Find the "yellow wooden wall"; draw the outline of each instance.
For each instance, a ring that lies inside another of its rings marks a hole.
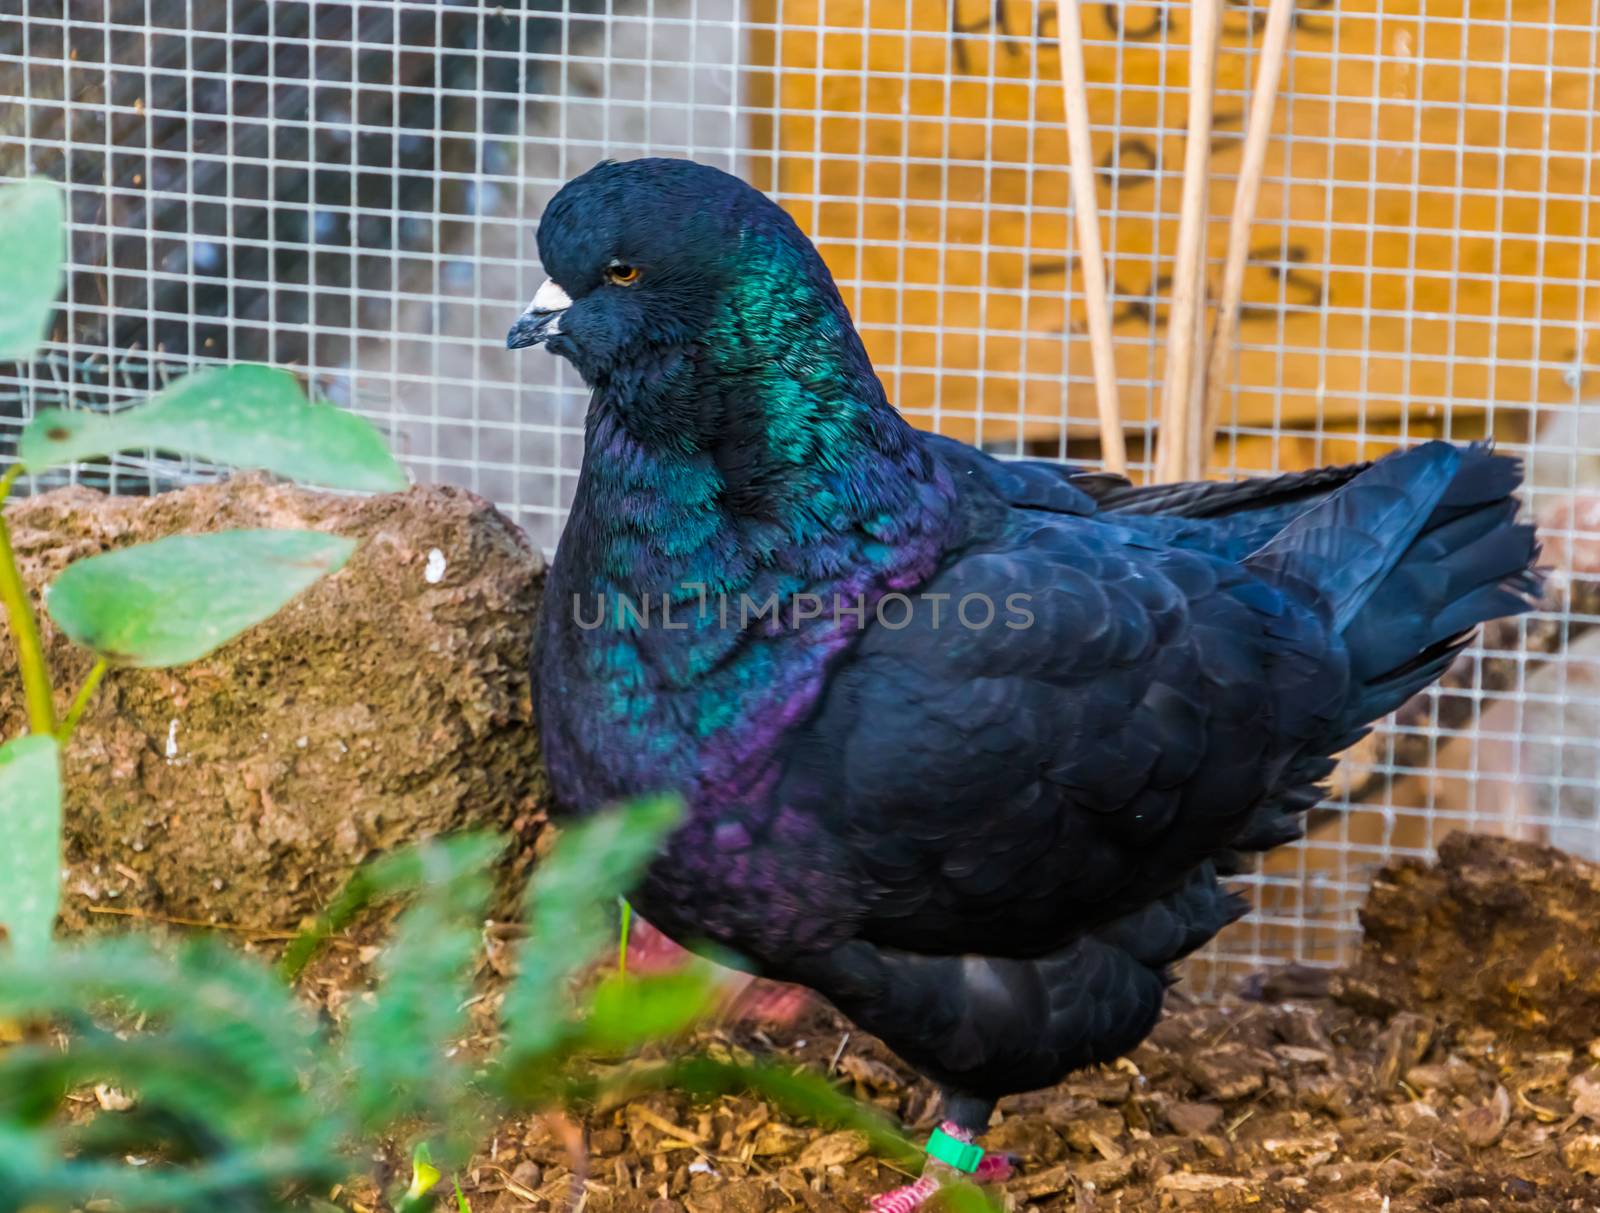
[[[1573,401],[1572,370],[1600,360],[1600,346],[1582,347],[1582,317],[1600,318],[1596,253],[1597,134],[1588,0],[1343,0],[1336,26],[1324,0],[1302,3],[1254,238],[1237,379],[1237,421],[1262,433],[1227,448],[1223,464],[1285,467],[1379,452],[1387,435],[1433,433],[1525,435],[1531,405]],[[814,237],[841,282],[893,397],[917,423],[984,442],[1092,440],[1094,408],[1080,287],[1072,249],[1053,1],[781,0],[751,0],[756,138],[777,153],[756,172]],[[1143,428],[1156,413],[1171,252],[1175,243],[1187,81],[1187,9],[1083,4],[1091,106],[1124,416]],[[1253,63],[1251,12],[1229,5],[1220,56],[1209,248],[1217,281]]]

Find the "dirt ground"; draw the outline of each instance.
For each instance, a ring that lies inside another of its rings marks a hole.
[[[1487,1029],[1443,1029],[1406,1012],[1383,1024],[1320,996],[1275,1001],[1234,999],[1213,1007],[1177,1006],[1147,1043],[1117,1065],[1082,1074],[1054,1089],[1004,1100],[984,1144],[1020,1155],[1021,1171],[1004,1189],[1006,1206],[1056,1211],[1278,1209],[1346,1213],[1421,1211],[1590,1210],[1600,1206],[1600,1050],[1509,1048]],[[817,1213],[860,1210],[869,1195],[906,1181],[902,1175],[867,1154],[865,1140],[853,1132],[828,1133],[794,1122],[763,1101],[739,1096],[700,1106],[658,1093],[584,1118],[590,1168],[582,1199],[589,1213],[754,1213],[801,1208]],[[879,1044],[819,1009],[778,1036],[739,1030],[701,1034],[702,1046],[782,1056],[837,1073],[861,1095],[925,1134],[934,1122],[934,1094]],[[563,1209],[573,1192],[572,1161],[556,1129],[534,1120],[505,1123],[462,1181],[474,1213]]]
[[[1277,1210],[1325,1213],[1480,1213],[1600,1210],[1600,1023],[1590,1038],[1572,1019],[1539,1008],[1572,1003],[1600,972],[1600,939],[1586,901],[1600,894],[1600,870],[1530,845],[1476,839],[1446,845],[1439,866],[1403,865],[1380,878],[1366,915],[1372,930],[1359,963],[1343,974],[1292,968],[1254,979],[1219,1004],[1195,1005],[1176,987],[1155,1035],[1127,1058],[1045,1090],[1003,1100],[983,1144],[1018,1155],[1021,1166],[1000,1197],[1007,1208],[1079,1213],[1172,1210]],[[751,1096],[698,1103],[658,1092],[563,1123],[530,1118],[503,1123],[460,1180],[474,1213],[576,1209],[584,1213],[856,1213],[871,1194],[905,1182],[905,1176],[871,1155],[859,1133],[818,1130]],[[788,1061],[826,1073],[921,1136],[936,1120],[935,1094],[877,1042],[814,1002],[782,1028],[741,1022],[710,1026],[674,1048]],[[339,1202],[358,1211],[376,1203],[372,1193],[346,1192]],[[324,967],[321,992],[336,1004],[347,994]],[[480,1004],[487,1044],[493,997]],[[578,1129],[587,1150],[582,1163],[572,1151]]]

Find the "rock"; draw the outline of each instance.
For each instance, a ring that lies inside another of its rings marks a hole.
[[[1334,983],[1337,997],[1356,1008],[1403,1007],[1457,1023],[1482,1026],[1498,1039],[1586,1047],[1600,1018],[1600,936],[1592,926],[1600,917],[1600,867],[1547,847],[1502,838],[1456,833],[1443,839],[1436,865],[1404,860],[1378,874],[1361,917],[1366,931],[1356,967]]]
[[[531,842],[543,817],[544,787],[531,720],[529,646],[542,578],[542,560],[516,528],[487,502],[455,488],[423,488],[368,498],[335,496],[248,476],[145,498],[113,498],[76,486],[13,503],[6,512],[25,579],[36,594],[71,560],[171,534],[241,527],[303,527],[346,534],[364,541],[343,570],[315,585],[276,616],[198,663],[174,670],[115,670],[106,678],[65,755],[65,924],[75,930],[97,920],[96,907],[282,929],[322,907],[359,862],[407,842],[466,827],[492,828]],[[63,704],[92,664],[88,653],[68,643],[44,616],[40,624]],[[15,737],[25,723],[10,640],[0,646],[0,728]]]
[[[1176,1102],[1165,1108],[1165,1115],[1168,1122],[1175,1131],[1188,1137],[1198,1137],[1209,1133],[1222,1120],[1223,1108],[1213,1104],[1193,1102]]]
[[[1310,1007],[1285,1010],[1276,1025],[1276,1031],[1285,1044],[1327,1053],[1333,1052],[1337,1048],[1328,1037],[1317,1012]],[[1324,975],[1324,999],[1326,995],[1326,987],[1331,984],[1332,974],[1326,970],[1316,970]]]
[[[1572,1101],[1573,1114],[1595,1121],[1600,1121],[1600,1069],[1593,1069],[1585,1073],[1575,1076],[1569,1081],[1568,1094]]]
[[[1493,1097],[1488,1103],[1467,1108],[1456,1116],[1457,1127],[1468,1144],[1476,1148],[1485,1148],[1495,1143],[1504,1131],[1509,1121],[1511,1108],[1509,1094],[1503,1086],[1497,1086]]]

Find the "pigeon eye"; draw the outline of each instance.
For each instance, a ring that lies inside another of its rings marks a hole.
[[[608,279],[614,284],[624,286],[632,285],[638,281],[640,274],[638,267],[618,262],[613,262],[607,267],[606,274]]]

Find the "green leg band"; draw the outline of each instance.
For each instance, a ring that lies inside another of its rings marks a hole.
[[[965,1174],[974,1174],[985,1152],[978,1144],[963,1142],[948,1133],[942,1127],[935,1129],[926,1146],[926,1153],[931,1157],[940,1161]]]

